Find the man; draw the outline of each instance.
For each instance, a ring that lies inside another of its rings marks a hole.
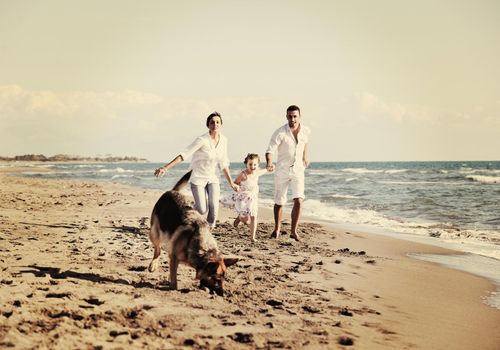
[[[297,228],[304,196],[304,170],[308,167],[309,163],[307,155],[307,146],[309,139],[310,129],[300,123],[301,118],[300,109],[297,105],[292,105],[287,108],[286,115],[287,123],[275,131],[272,136],[266,154],[266,166],[269,172],[275,170],[275,195],[274,216],[275,226],[272,237],[279,238],[281,230],[281,225],[283,206],[287,200],[287,191],[290,186],[291,192],[294,203],[291,215],[291,237],[299,242],[300,238]],[[272,160],[275,155],[277,156],[276,168],[273,164]]]

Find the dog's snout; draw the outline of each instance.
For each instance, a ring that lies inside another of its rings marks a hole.
[[[205,287],[209,289],[211,293],[215,293],[220,296],[224,295],[223,285],[223,281],[219,279],[218,279],[208,278],[210,279],[206,279],[200,280],[200,287]]]

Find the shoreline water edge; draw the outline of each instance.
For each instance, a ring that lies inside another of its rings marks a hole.
[[[227,270],[227,294],[222,298],[199,289],[192,270],[186,267],[179,268],[179,291],[168,291],[168,260],[163,253],[159,273],[145,271],[152,257],[152,248],[147,236],[148,216],[157,198],[185,169],[153,182],[156,188],[120,182],[116,179],[142,181],[138,171],[125,164],[81,164],[31,165],[20,168],[0,164],[0,177],[2,198],[0,219],[2,248],[0,254],[2,263],[0,301],[5,307],[1,314],[0,345],[15,349],[28,347],[79,348],[139,347],[148,348],[181,348],[188,347],[246,349],[251,348],[332,348],[353,345],[359,349],[443,348],[466,349],[497,349],[500,343],[500,312],[489,299],[485,305],[481,299],[494,296],[494,286],[487,279],[441,266],[442,258],[449,259],[449,265],[470,265],[469,255],[402,237],[430,240],[437,238],[405,234],[396,238],[382,227],[371,233],[357,225],[316,220],[313,216],[305,217],[300,227],[304,241],[294,242],[287,233],[278,241],[269,238],[272,227],[272,212],[267,202],[262,205],[256,243],[252,243],[245,227],[234,228],[231,223],[235,213],[221,207],[220,221],[213,233],[223,252],[240,257],[240,262]],[[143,168],[145,182],[152,175]],[[289,230],[288,217],[283,228]],[[132,175],[112,179],[116,175]]]

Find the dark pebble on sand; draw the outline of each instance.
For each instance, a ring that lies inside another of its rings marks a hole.
[[[282,306],[283,304],[282,302],[277,300],[271,299],[270,299],[266,301],[266,304],[274,307],[278,306]]]
[[[137,310],[133,309],[129,311],[124,313],[124,316],[129,319],[136,319],[138,317],[139,313],[139,311]]]
[[[352,317],[353,315],[354,314],[347,309],[348,308],[344,308],[340,310],[339,313],[344,316],[347,316]]]
[[[335,260],[334,263],[337,264],[341,264],[341,260]]]
[[[338,343],[341,345],[347,346],[351,346],[354,345],[354,340],[351,338],[344,336],[342,336],[338,338]]]
[[[0,342],[0,348],[16,347],[15,346],[15,344],[11,342]]]
[[[113,330],[114,331],[110,331],[109,335],[113,337],[116,337],[122,335],[126,335],[129,333],[126,331],[119,331],[121,332],[117,331]]]
[[[192,346],[196,344],[196,341],[193,339],[189,338],[184,340],[184,345],[188,346]]]
[[[319,309],[308,305],[304,305],[303,307],[302,305],[302,309],[307,312],[312,313],[319,313],[320,311]]]
[[[141,272],[146,270],[148,268],[145,266],[132,266],[128,268],[128,271]]]
[[[252,333],[248,333],[236,332],[235,334],[230,336],[230,338],[237,342],[242,343],[248,343],[253,342],[253,335]]]
[[[89,299],[84,299],[84,301],[92,305],[96,305],[98,306],[104,304],[104,302],[96,298],[91,298]]]
[[[71,293],[48,293],[46,296],[46,298],[64,298],[68,297],[68,299],[71,295]]]
[[[285,348],[285,344],[283,342],[279,341],[268,341],[267,344],[272,348]]]

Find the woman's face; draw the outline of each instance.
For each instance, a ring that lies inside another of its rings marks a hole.
[[[219,129],[221,127],[222,123],[221,118],[217,116],[215,116],[210,119],[208,127],[210,131],[215,131]]]

